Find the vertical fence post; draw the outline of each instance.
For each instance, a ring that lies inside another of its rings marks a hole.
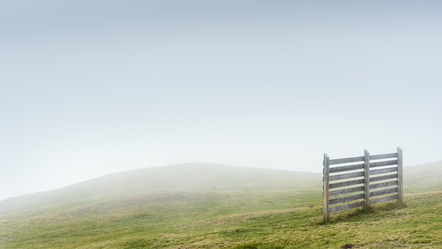
[[[398,199],[399,203],[403,203],[403,156],[402,149],[399,147],[397,147],[397,154],[398,178]]]
[[[369,206],[369,194],[370,196],[369,190],[370,192],[369,185],[369,172],[370,164],[369,159],[370,155],[368,151],[366,150],[364,150],[364,206],[367,207]]]
[[[323,219],[326,223],[329,217],[329,158],[327,154],[324,154],[323,167]]]

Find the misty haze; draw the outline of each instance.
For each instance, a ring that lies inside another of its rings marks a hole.
[[[200,0],[178,1],[51,1],[18,0],[0,2],[0,112],[0,248],[365,248],[442,248],[442,158],[439,140],[441,136],[442,81],[442,3],[430,0],[393,2],[315,1],[204,1]]]

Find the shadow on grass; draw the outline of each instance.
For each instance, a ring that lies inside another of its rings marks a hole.
[[[361,207],[354,209],[335,214],[330,216],[328,220],[325,221],[321,219],[318,223],[318,225],[322,225],[333,224],[345,221],[346,222],[357,222],[363,220],[361,219],[374,218],[389,214],[389,210],[390,211],[406,208],[407,207],[405,203],[393,202],[390,203],[374,204],[367,207]]]

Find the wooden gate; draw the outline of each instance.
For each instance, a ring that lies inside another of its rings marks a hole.
[[[327,154],[324,154],[323,169],[323,216],[325,222],[328,218],[330,213],[363,206],[367,207],[371,204],[383,202],[397,199],[399,202],[403,202],[403,167],[402,150],[398,147],[397,152],[393,153],[376,155],[370,155],[366,149],[363,156],[347,158],[334,159],[330,159]]]

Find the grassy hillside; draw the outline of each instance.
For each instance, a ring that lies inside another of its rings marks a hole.
[[[322,224],[322,212],[320,174],[309,175],[314,179],[309,188],[291,182],[291,174],[287,172],[225,167],[217,165],[214,172],[201,165],[186,165],[194,170],[186,171],[180,165],[153,169],[159,172],[171,170],[176,178],[190,178],[196,181],[188,186],[185,181],[174,186],[182,186],[175,192],[167,183],[157,190],[131,194],[129,189],[114,192],[98,191],[107,181],[114,182],[116,186],[132,188],[123,181],[119,184],[115,179],[130,179],[134,176],[140,176],[144,170],[129,172],[119,175],[112,175],[69,187],[60,191],[72,191],[78,195],[69,202],[69,195],[55,201],[58,197],[38,208],[0,214],[0,248],[271,248],[338,248],[345,244],[354,244],[356,248],[442,248],[442,190],[436,185],[428,185],[424,190],[408,191],[405,195],[406,207],[398,206],[394,202],[379,204],[368,210],[357,209],[334,214],[328,224]],[[81,199],[84,194],[77,194],[87,189],[94,189],[94,198]],[[163,182],[168,179],[168,175],[154,177],[151,171],[152,181]],[[418,185],[421,178],[414,175],[408,188]],[[405,170],[405,180],[410,177],[409,172],[422,170],[411,167]],[[236,181],[228,181],[225,177],[231,177],[233,172],[237,172]],[[249,181],[243,180],[250,175],[255,175]],[[258,182],[255,177],[262,178]],[[300,177],[305,179],[308,175]]]
[[[437,161],[439,162],[435,162],[422,165],[408,167],[404,167],[404,188],[406,192],[413,192],[429,190],[442,190],[442,161]]]
[[[322,225],[321,218],[320,191],[291,191],[281,190],[277,191],[198,193],[184,193],[135,196],[124,199],[84,205],[67,209],[48,210],[37,214],[28,215],[24,214],[6,216],[0,219],[0,248],[222,248],[337,248],[344,244],[351,243],[360,248],[442,248],[442,220],[442,192],[411,194],[404,196],[408,207],[402,208],[397,207],[392,203],[379,205],[370,211],[350,211],[332,216],[330,224]]]
[[[184,164],[147,168],[112,174],[76,184],[60,189],[13,198],[0,202],[0,214],[28,210],[49,206],[70,206],[85,203],[125,197],[126,196],[170,192],[207,192],[249,190],[279,190],[288,189],[293,190],[321,188],[321,174],[311,173],[241,167],[237,167],[208,163],[189,163]]]

